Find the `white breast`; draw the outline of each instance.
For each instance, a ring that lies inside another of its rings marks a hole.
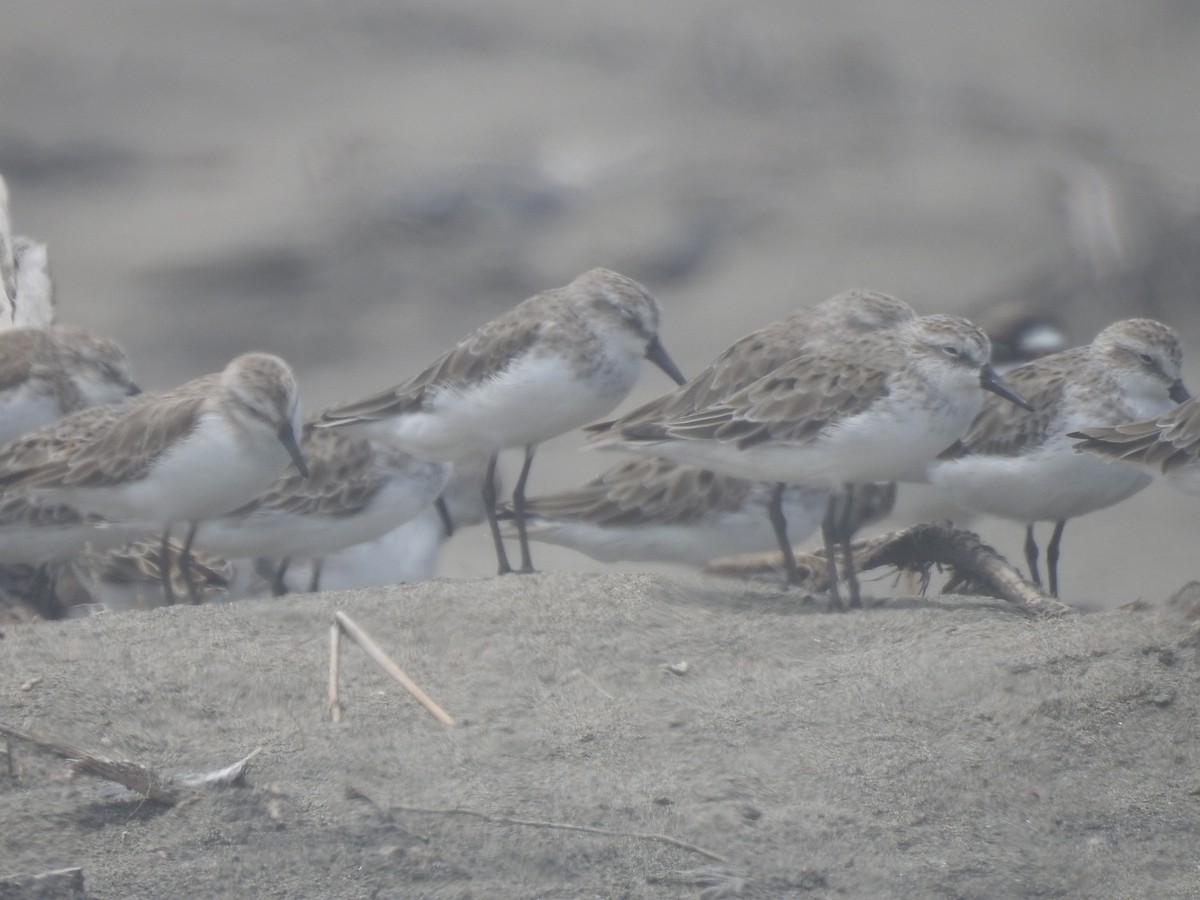
[[[605,367],[584,379],[561,357],[529,354],[495,378],[464,390],[445,389],[437,394],[428,411],[404,415],[389,423],[388,429],[403,448],[414,455],[430,460],[455,459],[498,449],[535,444],[580,427],[609,413],[629,392],[638,374],[638,365]]]

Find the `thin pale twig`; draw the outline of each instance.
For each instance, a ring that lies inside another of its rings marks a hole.
[[[520,819],[504,816],[498,816],[466,808],[433,808],[394,804],[389,809],[406,812],[439,815],[459,815],[477,818],[492,823],[560,830],[614,837],[622,837],[654,841],[669,844],[698,854],[717,862],[727,862],[726,858],[689,842],[661,833],[627,831],[545,821]]]

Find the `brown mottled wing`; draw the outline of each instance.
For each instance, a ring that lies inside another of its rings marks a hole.
[[[850,362],[829,353],[818,356],[801,356],[732,395],[725,403],[702,412],[660,424],[633,425],[621,430],[622,437],[632,441],[653,441],[666,439],[713,440],[748,447],[769,439],[800,443],[811,441],[826,427],[861,412],[887,393],[888,370],[872,362]]]
[[[704,470],[682,466],[656,457],[646,457],[628,461],[612,468],[580,488],[528,500],[527,511],[543,518],[590,522],[602,526],[634,525],[647,523],[674,524],[691,522],[714,510],[736,508],[752,487],[750,483]]]
[[[542,326],[542,319],[529,314],[526,302],[481,327],[417,375],[401,384],[361,400],[324,411],[319,417],[319,427],[334,425],[376,421],[423,409],[431,392],[442,388],[475,384],[502,370],[536,340]]]
[[[0,524],[17,524],[37,526],[73,525],[85,522],[100,522],[99,517],[85,515],[71,507],[59,504],[47,504],[39,502],[31,495],[23,493],[18,493],[8,496],[0,496]]]
[[[199,393],[175,398],[174,402],[132,402],[115,407],[84,410],[70,417],[93,413],[97,418],[85,420],[85,427],[72,432],[70,438],[49,458],[44,458],[41,463],[22,468],[5,460],[5,471],[0,477],[0,487],[30,489],[60,487],[102,488],[138,480],[147,474],[158,457],[170,446],[194,428],[196,415],[204,398]],[[26,443],[23,438],[13,444]]]
[[[290,465],[271,488],[262,495],[229,515],[235,517],[248,514],[259,508],[267,508],[299,515],[323,514],[330,516],[352,515],[362,510],[383,485],[384,477],[374,463],[375,446],[371,441],[340,432],[307,427],[301,445],[301,450],[311,473],[307,479]]]
[[[984,404],[964,436],[939,455],[939,459],[954,459],[973,454],[1006,457],[1013,457],[1044,442],[1049,435],[1051,426],[1058,417],[1057,406],[1069,377],[1070,366],[1039,360],[1005,372],[1004,380],[1035,408],[1031,413],[1009,401],[990,392],[984,392]],[[1063,354],[1056,356],[1061,362]]]
[[[1164,474],[1189,464],[1194,464],[1200,451],[1200,400],[1192,399],[1158,417],[1114,426],[1085,427],[1069,436],[1083,439],[1077,448],[1108,457],[1159,467]]]
[[[93,574],[110,583],[135,585],[161,582],[163,558],[161,537],[137,539],[123,547],[86,557]],[[203,586],[227,589],[234,575],[232,563],[192,547],[189,551],[189,576],[194,579],[198,576]],[[179,561],[183,554],[183,543],[173,538],[167,542],[167,561],[177,593],[186,594],[188,587],[179,569]]]
[[[0,447],[0,485],[14,480],[19,473],[42,468],[69,458],[97,437],[141,398],[119,404],[88,408],[61,418]]]
[[[798,337],[793,316],[739,339],[700,373],[684,385],[637,408],[618,419],[591,425],[586,430],[592,432],[604,432],[643,422],[672,420],[695,414],[741,390],[803,353],[803,340]]]

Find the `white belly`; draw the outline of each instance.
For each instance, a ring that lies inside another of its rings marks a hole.
[[[319,586],[322,590],[343,590],[400,583],[413,583],[429,579],[435,574],[440,549],[446,539],[443,523],[435,508],[429,507],[416,517],[375,540],[357,544],[324,556],[321,560],[321,574]],[[302,562],[289,566],[284,579],[291,590],[306,590],[311,580],[311,566]]]
[[[164,524],[208,518],[231,511],[269,488],[291,459],[282,444],[273,438],[246,442],[238,439],[221,416],[207,414],[189,438],[173,447],[159,459],[145,478],[106,488],[77,488],[38,492],[87,512],[95,513],[111,521],[146,521]]]
[[[627,395],[637,377],[639,366],[611,367],[584,381],[558,357],[541,357],[519,363],[495,379],[464,391],[444,390],[435,397],[428,411],[404,415],[377,426],[391,435],[403,449],[425,460],[457,459],[490,451],[539,443],[587,424],[608,413]]]
[[[61,414],[57,399],[54,395],[34,391],[27,385],[0,394],[0,444],[9,442],[33,430],[57,419]]]
[[[1068,447],[1020,457],[971,456],[936,464],[931,470],[931,483],[954,503],[978,511],[1025,523],[1066,520],[1112,505],[1133,495],[1152,482],[1151,476],[1135,467],[1107,461],[1075,453]]]
[[[756,481],[782,482],[835,488],[847,482],[899,481],[920,482],[926,480],[926,467],[964,432],[980,406],[970,395],[961,403],[947,404],[936,410],[915,409],[905,404],[880,404],[825,430],[816,439],[800,444],[781,440],[765,442],[739,450],[736,445],[703,440],[672,440],[651,444],[631,445],[627,448],[662,456],[676,461]]]

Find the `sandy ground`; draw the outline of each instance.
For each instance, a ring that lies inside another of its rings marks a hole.
[[[852,286],[887,290],[925,311],[975,312],[996,299],[1047,302],[1081,343],[1115,317],[1147,313],[1172,322],[1192,349],[1185,369],[1200,386],[1200,228],[1184,228],[1199,207],[1194,87],[1200,80],[1200,7],[1182,0],[1061,2],[695,2],[567,4],[513,0],[294,2],[9,0],[0,16],[0,170],[9,180],[18,230],[50,242],[63,319],[108,333],[128,347],[145,388],[169,387],[253,348],[279,352],[296,366],[309,409],[393,384],[498,310],[600,264],[642,279],[664,304],[664,341],[688,373],[746,331]],[[1200,893],[1196,651],[1187,622],[1161,602],[1195,576],[1195,501],[1158,487],[1067,528],[1062,569],[1065,599],[1092,614],[1040,624],[978,599],[895,600],[865,613],[832,617],[766,589],[605,569],[567,551],[538,550],[538,565],[559,575],[491,581],[492,551],[479,528],[451,541],[434,585],[11,628],[0,642],[0,719],[178,773],[226,764],[263,745],[247,785],[171,811],[106,796],[91,779],[65,780],[63,764],[17,745],[18,777],[0,775],[0,877],[80,864],[94,896],[607,896],[1186,897]],[[348,655],[347,720],[336,728],[321,719],[325,627],[335,605],[360,619],[462,723],[452,731],[437,726],[357,654]],[[724,857],[725,863],[651,840],[557,832],[400,810],[402,803],[674,835]],[[530,489],[542,492],[583,482],[613,460],[576,452],[578,437],[565,435],[540,453]],[[1020,559],[1020,527],[982,520],[983,537]],[[629,404],[668,387],[648,371]],[[1117,609],[1141,597],[1151,610]]]
[[[65,763],[14,743],[18,777],[0,778],[1,855],[11,872],[83,866],[90,896],[467,897],[1194,897],[1200,886],[1200,655],[1190,622],[1172,605],[1034,622],[995,602],[964,598],[899,599],[858,614],[831,615],[770,589],[660,577],[551,574],[502,580],[456,581],[238,605],[168,609],[8,630],[0,720],[33,723],[40,730],[171,774],[212,770],[261,747],[244,787],[222,787],[179,809],[114,797],[91,777],[68,778]],[[442,727],[351,645],[344,651],[344,720],[335,726],[323,716],[328,618],[336,607],[364,626],[459,723]],[[721,858],[644,837],[600,836],[404,809],[470,809],[496,817],[666,835]]]

